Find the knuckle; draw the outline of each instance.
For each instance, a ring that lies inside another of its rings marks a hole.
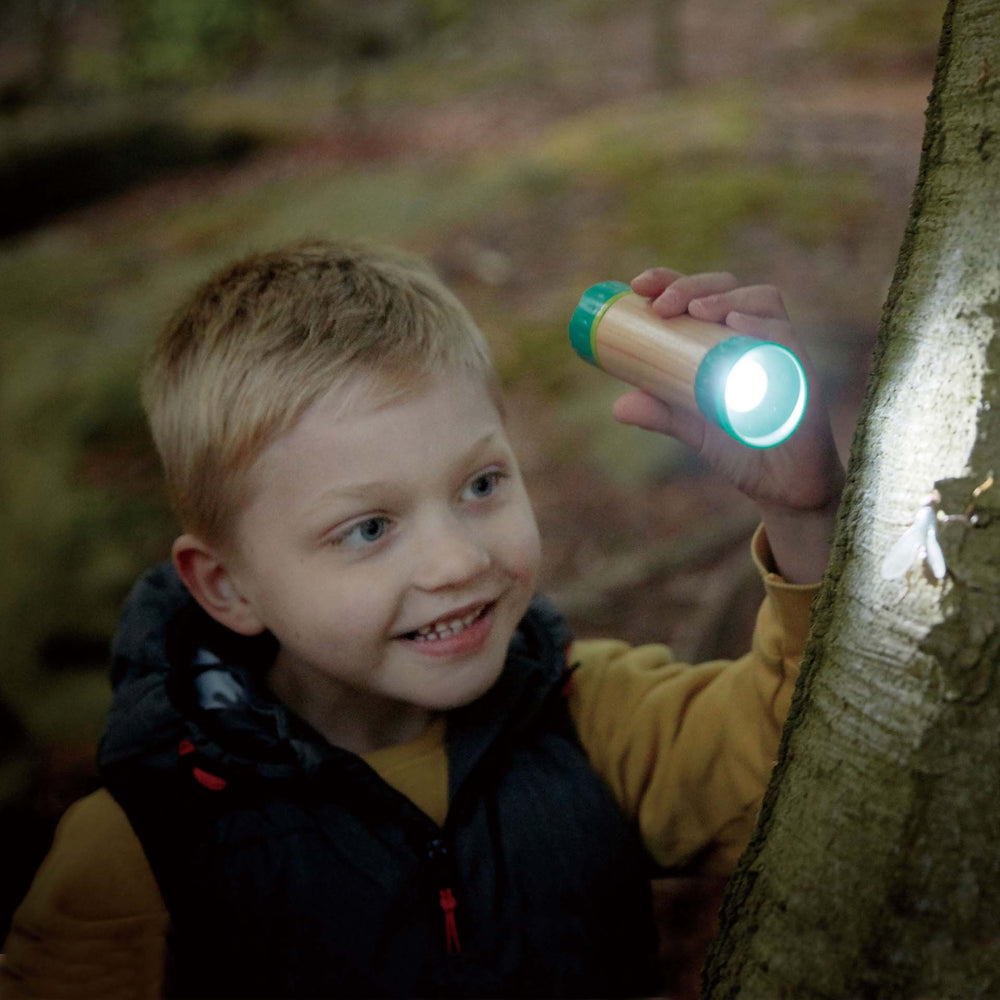
[[[652,270],[651,274],[656,278],[666,283],[671,283],[676,281],[685,277],[682,273],[668,267],[662,266],[658,266]]]
[[[781,302],[781,295],[776,286],[769,284],[763,284],[754,287],[754,291],[762,297],[774,302]]]

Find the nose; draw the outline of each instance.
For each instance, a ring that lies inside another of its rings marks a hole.
[[[478,577],[490,567],[492,560],[489,547],[479,532],[463,518],[448,514],[427,518],[419,533],[414,580],[418,587],[430,591],[458,587]]]

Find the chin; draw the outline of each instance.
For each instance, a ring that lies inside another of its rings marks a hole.
[[[477,676],[464,679],[465,683],[450,686],[450,690],[442,691],[439,698],[433,699],[439,703],[432,708],[438,711],[449,711],[462,708],[472,703],[484,695],[492,688],[499,678],[503,670],[505,659],[499,665],[487,671],[478,672]]]

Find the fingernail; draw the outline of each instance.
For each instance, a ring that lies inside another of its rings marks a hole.
[[[725,325],[735,328],[744,328],[748,326],[753,325],[752,321],[753,317],[748,314],[733,310],[728,312],[724,319]]]

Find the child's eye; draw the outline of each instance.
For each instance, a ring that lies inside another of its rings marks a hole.
[[[366,518],[351,525],[334,537],[333,541],[335,545],[351,548],[360,548],[377,542],[384,537],[389,526],[389,519],[381,516],[375,516]]]
[[[487,498],[493,495],[503,475],[500,470],[490,470],[479,474],[469,481],[463,492],[463,499],[479,500]]]

